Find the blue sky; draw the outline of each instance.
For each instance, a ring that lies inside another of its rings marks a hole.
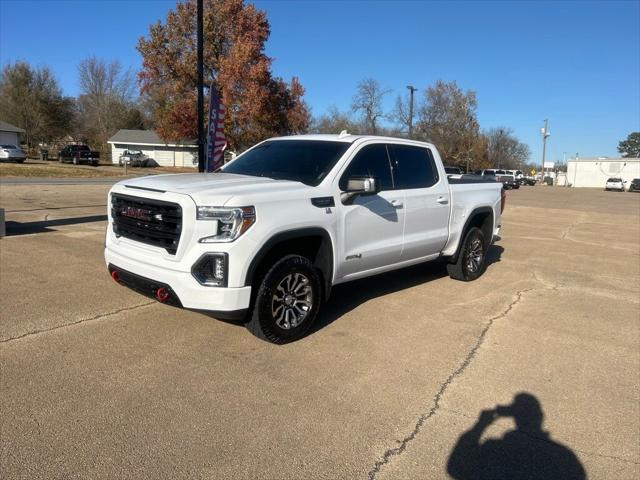
[[[348,109],[358,80],[371,76],[393,92],[386,98],[389,110],[398,92],[404,94],[407,83],[419,87],[418,96],[437,79],[455,80],[462,88],[475,90],[479,99],[478,116],[482,128],[505,126],[513,128],[517,136],[532,147],[532,161],[539,161],[541,152],[540,126],[549,117],[551,136],[548,141],[548,159],[557,160],[577,152],[582,156],[615,156],[617,143],[632,131],[640,131],[640,1],[579,2],[516,2],[298,1],[256,0],[256,5],[267,12],[272,31],[266,53],[274,59],[273,72],[281,77],[299,76],[306,89],[306,99],[315,115],[323,112],[331,105]],[[163,18],[176,2],[163,0],[35,1],[0,0],[0,64],[23,59],[35,65],[50,65],[67,95],[77,94],[77,65],[81,59],[90,55],[117,60],[136,71],[141,65],[135,46],[138,37],[147,33],[149,24]]]

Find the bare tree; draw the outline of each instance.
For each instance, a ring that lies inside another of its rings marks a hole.
[[[360,115],[364,131],[367,133],[374,134],[378,133],[378,119],[384,116],[382,105],[384,96],[391,90],[383,90],[377,80],[370,78],[366,78],[358,83],[357,90],[352,102],[352,111]]]
[[[394,107],[389,117],[398,127],[400,132],[404,135],[408,135],[412,123],[411,114],[411,109],[409,104],[410,100],[408,94],[404,99],[401,95],[397,95]]]
[[[78,129],[83,137],[107,152],[107,139],[121,128],[142,128],[144,122],[141,114],[134,101],[135,83],[134,78],[130,70],[123,70],[119,62],[115,61],[108,63],[95,57],[89,57],[81,62],[79,66],[79,77],[81,94],[78,99],[79,114],[78,121]]]
[[[497,168],[514,169],[522,169],[524,165],[528,160],[530,155],[530,150],[528,145],[520,142],[514,135],[512,129],[505,127],[498,127],[490,130],[485,134],[488,140],[488,145],[487,147],[489,160],[493,166]]]
[[[472,154],[477,145],[479,133],[479,127],[476,115],[477,102],[475,92],[471,91],[463,92],[455,82],[449,82],[437,81],[435,85],[427,88],[423,102],[418,109],[418,119],[415,130],[415,137],[430,141],[436,144],[445,162],[452,165],[458,165],[473,164]]]
[[[23,61],[5,66],[0,74],[0,118],[24,129],[26,143],[30,146],[34,146],[41,142],[47,142],[61,137],[70,132],[74,111],[74,102],[72,98],[62,96],[61,90],[48,67],[34,68]]]
[[[311,129],[312,132],[318,133],[337,134],[344,130],[350,133],[360,133],[359,125],[352,119],[348,112],[342,112],[335,106],[331,106],[326,113],[314,119]]]

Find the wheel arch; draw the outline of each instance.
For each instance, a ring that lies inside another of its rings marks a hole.
[[[330,296],[334,267],[334,249],[330,234],[324,228],[316,227],[305,227],[307,228],[294,229],[276,233],[267,240],[253,257],[246,272],[244,286],[250,286],[265,273],[269,266],[273,264],[277,259],[289,254],[299,254],[307,257],[322,274],[323,296],[325,300]]]
[[[458,245],[454,254],[450,259],[453,263],[457,260],[465,237],[470,228],[477,227],[480,229],[487,240],[486,249],[491,245],[493,235],[494,217],[494,210],[489,206],[484,206],[482,207],[478,207],[471,212],[462,228]]]

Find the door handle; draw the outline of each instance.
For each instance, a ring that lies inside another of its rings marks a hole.
[[[438,197],[437,200],[438,203],[441,204],[448,204],[448,199],[444,197]]]
[[[391,202],[392,206],[396,209],[400,209],[403,208],[403,202],[401,202],[397,200],[392,200]]]

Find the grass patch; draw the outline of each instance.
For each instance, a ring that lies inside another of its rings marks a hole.
[[[0,177],[50,177],[73,178],[86,178],[105,177],[122,176],[123,174],[119,172],[104,170],[93,167],[75,167],[71,165],[28,163],[21,164],[7,163],[0,163]]]

